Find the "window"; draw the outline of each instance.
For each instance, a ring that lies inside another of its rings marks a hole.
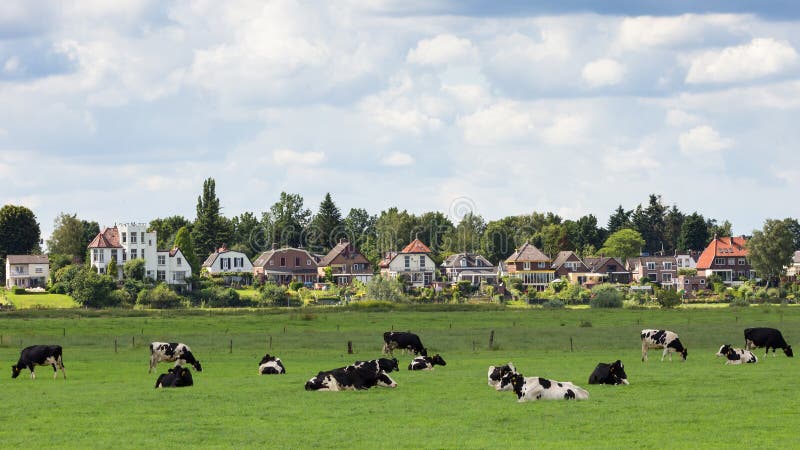
[[[98,261],[100,262],[104,262],[104,251],[102,250],[101,249],[98,253]]]
[[[295,266],[300,266],[300,259],[299,257],[295,257]]]
[[[465,258],[462,258],[460,261],[460,266],[463,267],[467,267],[467,262]]]
[[[646,265],[647,270],[655,270],[656,268],[656,263],[654,262],[647,262]]]
[[[143,259],[147,258],[145,256],[145,249],[143,249],[145,248],[141,249],[141,258]]]
[[[677,266],[680,267],[678,268],[683,267],[683,261],[682,259],[678,259],[677,262]]]
[[[220,265],[222,270],[230,269],[230,258],[221,258],[220,261]]]
[[[112,249],[111,252],[111,259],[119,261],[117,260],[119,260],[117,256],[117,249]]]
[[[418,282],[422,281],[422,274],[418,272],[416,272],[412,274],[412,282]]]
[[[165,265],[166,263],[166,256],[164,255],[159,255],[157,258],[157,264],[161,266]]]
[[[728,258],[727,260],[727,264],[730,265],[735,265],[736,263],[736,262],[735,258]]]
[[[177,272],[174,272],[173,275],[173,280],[176,281],[183,281],[185,278],[185,272],[181,271]]]
[[[543,269],[541,268],[546,268],[546,263],[544,262],[538,262],[538,268]]]
[[[404,256],[404,266],[406,270],[410,269],[410,263],[411,257],[409,256]]]
[[[165,281],[166,279],[166,271],[162,270],[157,270],[157,278],[156,276],[157,281]]]
[[[142,231],[140,235],[141,237],[140,241],[143,245],[145,241],[145,233],[143,232]]]
[[[127,252],[124,248],[122,251],[122,260],[124,263],[127,259]]]
[[[424,269],[426,267],[425,262],[425,257],[424,255],[420,255],[419,263],[420,267],[420,268]]]
[[[98,271],[100,275],[101,274],[104,274],[105,272],[105,268],[101,267],[100,267]]]
[[[137,259],[137,249],[131,249],[131,259]]]
[[[531,265],[530,262],[524,262],[523,265],[523,270],[529,270],[531,269]]]
[[[181,266],[182,264],[182,260],[179,256],[177,259],[176,257],[176,264],[177,266]]]
[[[311,265],[311,260],[309,259],[307,259],[307,265],[311,266],[309,265]]]
[[[705,279],[701,279],[700,282],[700,284],[705,284]]]
[[[662,282],[665,283],[672,283],[672,274],[670,273],[662,273]]]
[[[281,257],[280,260],[280,265],[281,267],[285,267],[286,265],[286,259],[285,257]]]
[[[126,232],[122,232],[121,235],[122,239],[122,243],[126,243],[127,232],[126,234]]]
[[[239,262],[240,258],[233,258],[233,267],[235,268],[240,267],[239,264]]]
[[[714,260],[714,264],[717,265],[724,265],[725,263],[725,259],[723,258],[715,258]]]
[[[672,270],[673,268],[673,263],[671,262],[664,262],[663,265],[663,269],[666,270]]]
[[[738,265],[746,265],[746,259],[744,258],[738,258]]]
[[[269,265],[272,266],[274,265],[274,262],[271,258],[269,261]]]
[[[657,273],[648,273],[647,277],[652,281],[657,281]]]
[[[152,240],[148,240],[148,246],[152,246]]]
[[[130,234],[131,240],[130,239],[131,244],[136,244],[137,242],[137,236],[135,232],[131,232]]]
[[[35,269],[35,273],[39,274],[43,273],[43,269],[40,267],[36,267]]]

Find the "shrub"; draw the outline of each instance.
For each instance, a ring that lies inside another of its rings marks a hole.
[[[54,284],[49,288],[49,292],[55,294],[68,294],[69,292],[69,287],[67,283],[63,282],[58,282]]]
[[[136,301],[138,305],[145,307],[160,309],[168,309],[181,307],[183,303],[183,298],[166,285],[162,283],[152,289],[144,289],[140,291]]]
[[[117,287],[114,281],[109,275],[100,275],[91,268],[86,267],[80,270],[74,277],[70,283],[70,292],[75,301],[85,307],[92,308],[99,308],[109,306],[114,306],[109,304],[112,300],[109,295]]]
[[[697,269],[693,268],[680,268],[677,273],[680,277],[680,275],[687,276],[695,276],[697,273]]]
[[[656,300],[662,308],[673,308],[681,304],[681,297],[679,293],[675,290],[671,289],[658,289],[656,292]]]
[[[124,263],[123,267],[123,271],[125,279],[143,280],[145,275],[145,260],[140,258],[136,258],[128,261]]]
[[[590,302],[591,308],[621,308],[623,305],[623,300],[622,295],[614,286],[607,284],[602,284],[593,288]]]
[[[294,281],[290,283],[289,288],[290,289],[294,291],[298,291],[300,289],[304,287],[304,283],[300,281]]]
[[[24,295],[26,292],[24,288],[20,286],[12,286],[11,291],[12,294],[17,295]]]
[[[560,300],[556,299],[552,299],[543,303],[542,306],[544,308],[548,308],[555,309],[564,308],[565,306],[564,302]]]
[[[246,300],[242,300],[238,292],[230,288],[223,288],[214,286],[209,288],[202,289],[199,294],[199,298],[209,307],[234,307],[249,306],[249,301]]]
[[[286,306],[289,299],[289,295],[287,290],[284,286],[279,286],[273,283],[265,283],[260,290],[260,304],[264,305],[279,306]]]
[[[366,286],[366,297],[371,300],[400,302],[405,299],[403,292],[402,286],[399,281],[387,279],[381,276],[374,276]]]
[[[133,302],[133,297],[129,291],[122,289],[116,289],[109,294],[109,306],[132,306]]]

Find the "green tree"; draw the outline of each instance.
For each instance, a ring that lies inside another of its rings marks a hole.
[[[665,222],[666,208],[661,202],[661,197],[654,194],[650,194],[648,206],[643,208],[641,204],[632,212],[631,218],[632,228],[640,233],[645,242],[643,250],[652,254],[666,250],[665,241]]]
[[[716,219],[708,219],[706,222],[709,237],[720,237],[732,236],[732,224],[726,219],[722,224],[718,224]]]
[[[482,236],[486,227],[486,223],[481,216],[471,213],[466,214],[455,228],[453,228],[445,238],[445,250],[449,253],[453,253],[468,252],[475,253],[480,250]]]
[[[266,283],[261,287],[259,296],[260,300],[260,303],[265,306],[286,306],[290,299],[289,294],[286,287],[277,285],[273,283]]]
[[[784,221],[789,230],[793,237],[793,243],[792,248],[796,250],[800,250],[800,223],[797,219],[791,218],[785,218]]]
[[[166,284],[162,283],[152,289],[144,289],[140,291],[137,297],[137,304],[145,307],[161,309],[179,308],[183,303],[183,298],[172,290]]]
[[[574,250],[574,246],[569,242],[567,229],[564,224],[547,224],[538,233],[537,231],[534,241],[540,243],[539,245],[543,252],[552,258],[561,250]]]
[[[608,233],[611,234],[621,229],[626,228],[631,228],[630,217],[633,211],[626,211],[620,204],[609,218],[609,220],[606,228]]]
[[[231,222],[233,233],[232,240],[229,244],[230,248],[244,253],[251,258],[255,257],[258,251],[266,247],[265,236],[259,219],[251,212],[245,212],[237,216],[232,218]]]
[[[69,255],[78,261],[82,261],[90,241],[94,236],[89,240],[85,240],[86,232],[83,221],[77,218],[76,214],[59,213],[54,222],[54,228],[50,238],[47,242],[48,251],[52,253]]]
[[[177,231],[173,247],[180,249],[184,256],[184,257],[191,267],[193,276],[199,275],[200,265],[199,261],[195,253],[195,248],[192,237],[192,234],[187,227],[183,227]]]
[[[220,213],[220,203],[215,192],[215,182],[213,178],[208,178],[204,182],[202,195],[198,197],[196,212],[197,210],[197,216],[192,228],[192,239],[195,245],[194,250],[194,255],[207,255],[211,253],[220,245],[230,241],[230,230],[229,223]]]
[[[313,217],[308,235],[307,244],[313,251],[325,253],[335,246],[339,238],[344,237],[345,231],[340,210],[333,201],[330,193],[326,193],[324,198],[319,207],[318,213]]]
[[[50,283],[55,285],[56,279],[56,273],[62,268],[72,264],[73,260],[70,255],[56,254],[52,253],[48,255],[50,266]]]
[[[660,289],[656,288],[656,300],[659,305],[663,308],[667,309],[672,308],[681,304],[681,297],[677,290],[671,289]]]
[[[674,205],[666,212],[664,219],[664,246],[665,254],[669,255],[673,254],[678,248],[682,226],[686,216]]]
[[[576,250],[583,252],[590,246],[596,248],[602,245],[605,231],[597,226],[597,218],[592,214],[580,217],[577,221],[574,222],[574,226],[568,226],[567,229],[569,235],[568,238]],[[571,221],[567,221],[566,224]]]
[[[376,244],[378,253],[382,256],[383,253],[390,251],[398,251],[414,239],[415,218],[406,211],[400,211],[395,206],[385,211],[382,211],[376,220],[375,224],[376,236],[377,240]]]
[[[6,204],[0,210],[0,279],[5,279],[5,260],[7,255],[28,254],[39,252],[40,232],[40,227],[33,212],[26,207]]]
[[[126,279],[139,280],[143,280],[145,276],[145,260],[140,258],[132,259],[126,262],[123,266],[123,272]]]
[[[83,237],[82,241],[84,242],[84,251],[86,250],[86,246],[100,233],[100,228],[98,222],[94,221],[81,220],[81,225],[83,229]]]
[[[631,229],[621,229],[609,236],[598,253],[609,256],[621,257],[624,261],[631,257],[639,255],[645,243],[640,233]]]
[[[690,215],[686,216],[682,224],[678,241],[678,248],[680,251],[697,250],[702,250],[708,245],[709,241],[708,227],[706,226],[706,222],[702,215],[698,214],[696,211]]]
[[[116,259],[112,257],[106,269],[106,272],[112,279],[117,280],[118,276],[118,267]]]
[[[70,283],[72,296],[80,305],[90,308],[99,308],[111,306],[110,302],[114,300],[110,295],[115,288],[114,280],[109,275],[101,275],[90,268],[86,267],[79,270]]]
[[[593,308],[621,308],[623,305],[623,298],[621,293],[613,286],[609,284],[600,284],[593,288],[591,293],[590,306]]]
[[[375,225],[377,220],[377,217],[368,213],[365,209],[354,208],[350,210],[344,221],[345,232],[350,242],[357,248],[375,265],[378,263],[382,256],[380,251],[377,246],[377,238]]]
[[[431,249],[431,257],[438,265],[442,262],[445,250],[446,238],[455,228],[453,224],[447,216],[440,212],[427,212],[418,217],[413,217],[415,225],[412,230],[412,234],[408,238],[402,245],[409,243],[415,238],[419,238],[424,243]]]
[[[781,220],[767,219],[762,230],[754,230],[753,235],[747,243],[748,255],[751,266],[761,277],[767,280],[767,287],[783,273],[785,267],[791,263],[794,250],[793,245],[794,236],[786,221]]]
[[[489,222],[486,226],[481,238],[481,243],[480,250],[481,254],[494,264],[500,263],[498,261],[504,260],[513,253],[515,248],[522,244],[516,241],[515,234],[516,230],[514,217],[506,217],[499,220]]]
[[[262,215],[262,224],[269,232],[267,236],[267,240],[270,244],[274,243],[284,246],[297,247],[302,246],[303,233],[310,220],[311,211],[303,207],[303,197],[299,194],[290,194],[285,192],[281,192],[279,201],[272,205],[269,212]]]
[[[397,302],[404,300],[403,287],[401,283],[397,280],[393,280],[387,279],[381,276],[374,276],[366,285],[366,299],[375,300]]]
[[[164,218],[157,218],[150,221],[148,231],[153,231],[157,233],[157,245],[158,249],[170,249],[171,244],[173,243],[178,232],[181,228],[186,227],[191,231],[192,223],[181,215],[175,215]]]

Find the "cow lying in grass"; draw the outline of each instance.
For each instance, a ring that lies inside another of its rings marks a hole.
[[[375,386],[395,388],[397,385],[395,381],[391,379],[381,367],[381,360],[360,361],[355,364],[327,371],[322,371],[305,383],[305,390],[335,391],[354,390],[365,390]],[[382,363],[387,365],[386,361],[393,361],[387,360]]]
[[[280,358],[266,354],[259,363],[259,367],[258,372],[260,375],[273,374],[285,374],[286,372]]]
[[[716,355],[718,357],[726,356],[726,364],[731,364],[735,365],[745,363],[757,363],[758,361],[757,357],[752,352],[748,350],[733,348],[730,344],[722,345]]]
[[[589,377],[589,384],[600,384],[617,385],[621,384],[628,385],[627,375],[624,370],[624,366],[620,360],[614,362],[609,364],[603,363],[599,363]]]
[[[542,400],[553,400],[562,399],[567,400],[574,399],[581,400],[589,398],[589,393],[584,389],[569,382],[561,382],[539,377],[525,377],[519,373],[506,373],[501,380],[501,391],[506,385],[510,385],[517,396],[519,402]]]
[[[408,370],[433,370],[433,366],[437,365],[446,366],[445,360],[438,354],[431,357],[427,356],[419,356],[413,359],[411,363],[408,366]]]
[[[166,374],[161,374],[156,381],[155,388],[185,387],[193,385],[193,379],[190,370],[184,367],[177,366],[173,368],[170,368]]]
[[[496,390],[511,390],[512,388],[510,384],[508,384],[503,388],[501,388],[501,381],[504,375],[509,374],[517,373],[516,369],[512,362],[508,362],[510,363],[500,366],[490,366],[488,372],[487,379],[488,377],[488,385]]]

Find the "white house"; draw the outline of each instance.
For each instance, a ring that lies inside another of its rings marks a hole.
[[[396,278],[403,276],[410,285],[414,287],[422,287],[430,285],[435,279],[436,265],[430,256],[431,250],[418,239],[416,239],[409,244],[399,253],[389,253],[381,263],[381,274],[388,278]]]
[[[253,273],[253,265],[247,256],[243,253],[230,250],[223,245],[213,253],[208,256],[201,268],[201,272],[211,274],[216,274],[234,272],[244,272]]]
[[[132,223],[128,224],[118,224],[113,227],[107,227],[92,240],[88,246],[90,253],[90,263],[99,273],[104,274],[111,260],[115,259],[117,263],[117,274],[109,274],[119,279],[122,275],[123,266],[128,260],[141,259],[145,260],[145,276],[160,282],[164,282],[181,289],[187,286],[185,279],[192,275],[192,269],[179,248],[174,248],[170,250],[160,250],[156,248],[157,232],[147,232],[147,224],[141,223]]]
[[[5,287],[9,289],[13,286],[19,286],[25,288],[46,287],[49,276],[49,258],[45,255],[7,255],[5,263],[5,272],[6,274]]]

